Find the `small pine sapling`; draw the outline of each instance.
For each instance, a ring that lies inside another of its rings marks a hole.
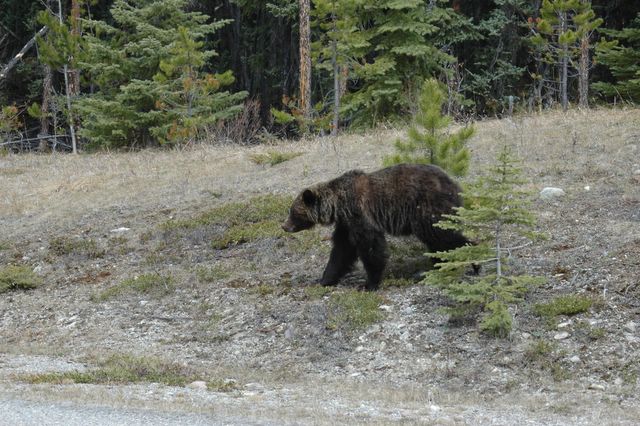
[[[469,166],[470,154],[466,144],[467,140],[474,134],[474,126],[467,126],[454,133],[447,134],[446,130],[451,121],[450,117],[442,115],[442,107],[445,100],[445,94],[437,80],[429,79],[423,85],[420,97],[419,111],[414,118],[414,122],[408,133],[409,139],[405,141],[398,139],[395,144],[397,153],[384,159],[384,164],[388,166],[401,163],[436,164],[446,171],[456,176],[466,176]]]
[[[510,303],[518,302],[529,287],[543,282],[541,277],[511,273],[511,253],[541,236],[533,230],[535,221],[527,200],[527,192],[518,188],[524,182],[520,176],[521,171],[506,146],[498,157],[497,165],[491,168],[488,174],[467,186],[463,194],[466,207],[457,208],[456,215],[449,215],[436,226],[458,231],[476,243],[448,251],[428,254],[440,261],[426,274],[424,282],[442,288],[446,294],[459,305],[449,310],[452,314],[473,311],[479,309],[484,312],[480,325],[481,330],[496,337],[507,337],[512,327],[512,319],[507,307]],[[476,275],[464,275],[468,269],[482,265],[482,271]],[[518,247],[510,246],[510,242],[519,240]]]

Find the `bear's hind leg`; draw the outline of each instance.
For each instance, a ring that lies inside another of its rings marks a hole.
[[[357,253],[362,262],[367,275],[367,282],[365,288],[370,291],[378,289],[381,281],[384,270],[386,266],[387,256],[387,244],[383,233],[375,233],[359,243]]]
[[[337,225],[332,237],[333,246],[328,263],[325,269],[320,283],[325,286],[329,286],[336,285],[340,279],[352,269],[353,265],[357,259],[357,252],[356,248],[349,240],[349,235],[347,230]]]

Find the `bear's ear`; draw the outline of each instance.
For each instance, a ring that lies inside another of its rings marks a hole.
[[[303,191],[302,197],[304,204],[308,206],[312,206],[316,204],[317,199],[317,195],[312,191],[309,189],[307,189]]]

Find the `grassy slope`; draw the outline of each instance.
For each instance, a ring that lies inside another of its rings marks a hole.
[[[63,356],[94,365],[112,354],[151,355],[189,364],[207,382],[232,377],[242,384],[257,380],[268,387],[297,389],[298,406],[283,415],[335,416],[330,406],[346,404],[348,413],[379,421],[392,420],[396,409],[404,409],[409,421],[434,417],[420,410],[427,402],[451,407],[451,415],[461,412],[463,421],[478,421],[470,407],[483,407],[481,414],[504,420],[531,416],[539,421],[578,418],[589,420],[633,418],[638,412],[639,339],[630,322],[638,324],[640,260],[640,178],[632,173],[640,167],[640,111],[599,110],[481,122],[471,145],[473,155],[472,174],[486,166],[505,142],[521,157],[532,189],[560,185],[568,194],[562,201],[535,203],[541,229],[551,235],[548,241],[518,253],[517,265],[549,278],[548,284],[534,291],[515,314],[515,331],[508,341],[489,340],[477,334],[475,324],[450,325],[437,309],[446,303],[435,290],[411,284],[411,275],[422,267],[421,248],[413,243],[397,242],[393,245],[389,284],[373,300],[357,301],[362,306],[384,307],[362,315],[350,303],[362,296],[350,290],[364,279],[360,270],[347,279],[345,285],[327,292],[310,284],[319,277],[329,249],[328,230],[320,229],[294,236],[282,235],[276,224],[286,216],[286,200],[303,187],[353,168],[376,169],[400,132],[389,130],[365,136],[352,136],[251,148],[203,147],[185,151],[71,156],[12,155],[0,158],[0,174],[3,190],[0,201],[0,264],[26,264],[45,278],[38,290],[0,294],[1,352]],[[596,301],[585,313],[548,319],[534,315],[533,306],[566,293],[576,293]],[[266,151],[305,153],[276,166],[256,165],[252,158]],[[337,389],[335,399],[323,395],[320,409],[301,396],[307,391],[318,397],[327,389]],[[378,414],[356,409],[359,396],[381,410]],[[317,382],[318,395],[305,384],[308,379]],[[561,330],[570,333],[566,340],[553,339]],[[363,391],[374,382],[378,391]],[[122,233],[110,232],[119,227],[130,228]]]

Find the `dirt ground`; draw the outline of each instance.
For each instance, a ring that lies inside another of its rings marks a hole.
[[[379,168],[401,131],[383,128],[374,133],[252,147],[202,146],[186,150],[72,155],[0,155],[0,265],[27,265],[45,280],[37,289],[0,293],[0,399],[67,403],[208,415],[212,423],[246,424],[376,424],[399,423],[470,424],[638,424],[640,409],[640,109],[557,113],[479,122],[472,142],[471,178],[488,167],[506,142],[523,161],[524,174],[535,198],[542,187],[561,187],[567,195],[547,202],[538,198],[533,203],[539,227],[549,238],[512,254],[515,266],[548,281],[528,294],[524,303],[511,307],[515,326],[508,339],[494,339],[479,333],[477,323],[451,323],[441,309],[449,303],[437,289],[409,281],[424,262],[415,241],[394,240],[388,275],[406,277],[405,285],[385,285],[379,290],[381,319],[362,328],[335,323],[331,297],[355,287],[365,279],[360,267],[338,287],[322,293],[314,286],[328,257],[330,229],[315,229],[308,240],[274,234],[220,248],[210,245],[226,229],[216,224],[173,230],[166,224],[196,219],[218,207],[264,195],[292,196],[306,186],[357,167],[369,171]],[[88,370],[113,353],[153,357],[187,366],[203,379],[234,382],[233,390],[222,391],[156,384],[30,384],[23,379],[29,374]],[[557,318],[553,324],[534,314],[532,306],[565,294],[587,295],[595,302],[587,312]],[[103,299],[103,292],[144,273],[171,276],[171,290],[159,293],[127,292]],[[254,164],[250,157],[267,151],[303,153],[276,166]],[[202,280],[202,269],[215,275]],[[74,248],[60,246],[74,241]]]

